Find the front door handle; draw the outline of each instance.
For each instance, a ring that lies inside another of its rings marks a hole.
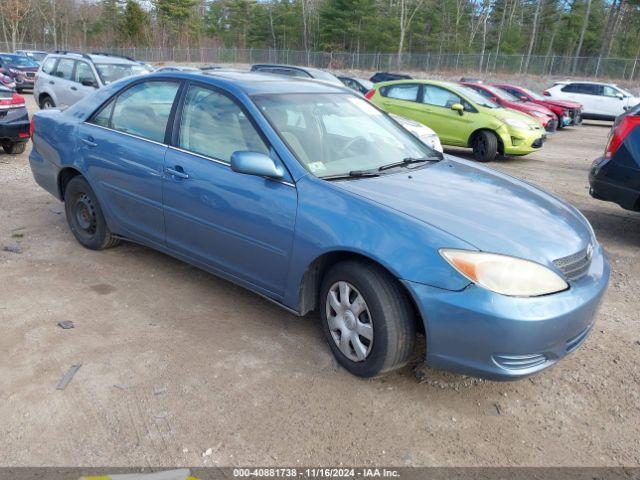
[[[95,143],[93,137],[89,136],[88,138],[83,138],[81,139],[83,143],[84,143],[88,146],[94,148],[92,147],[97,147],[98,145],[99,144]]]
[[[55,83],[55,82],[51,80],[50,79],[49,84],[54,85]]]
[[[180,166],[176,166],[173,168],[165,167],[165,171],[176,178],[182,179],[186,179],[190,178],[188,174],[184,172],[183,168]]]
[[[77,87],[73,86],[72,87],[71,85],[70,90],[77,91]]]

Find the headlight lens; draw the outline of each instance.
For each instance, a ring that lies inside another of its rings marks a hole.
[[[520,120],[516,119],[508,118],[501,118],[500,120],[510,126],[515,128],[522,129],[528,129],[528,125],[524,122]]]
[[[504,255],[464,250],[442,249],[440,253],[446,261],[462,275],[474,283],[481,287],[500,294],[510,296],[531,297],[554,293],[567,289],[568,285],[561,277],[551,270],[544,266],[534,262]]]

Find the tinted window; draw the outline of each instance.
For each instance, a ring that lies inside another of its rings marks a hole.
[[[563,87],[562,90],[563,92],[583,94],[596,95],[600,95],[602,89],[600,85],[595,84],[573,83]]]
[[[85,79],[90,81],[95,82],[95,77],[92,70],[90,66],[85,62],[81,61],[77,63],[76,68],[75,76],[74,80],[79,83],[82,83]]]
[[[448,90],[432,85],[425,84],[423,87],[423,94],[422,103],[443,107],[448,108],[457,103],[459,104],[463,104],[461,97]]]
[[[407,100],[412,101],[416,101],[419,89],[419,85],[415,84],[400,84],[387,87],[384,92],[385,96],[396,99]]]
[[[185,99],[181,117],[178,143],[181,148],[210,157],[229,162],[232,153],[236,151],[255,151],[269,154],[269,150],[252,124],[243,111],[235,102],[225,95],[210,89],[191,85]]]
[[[75,62],[74,60],[66,59],[60,59],[56,68],[55,75],[56,76],[63,79],[70,80],[72,79],[72,75],[73,69]]]
[[[42,71],[47,74],[52,74],[53,70],[54,70],[55,64],[57,59],[54,57],[55,58],[50,58],[46,59],[42,66]]]
[[[179,86],[177,82],[144,82],[126,90],[115,99],[111,121],[106,123],[108,106],[103,109],[99,114],[94,117],[93,123],[109,127],[119,131],[149,139],[158,142],[164,142],[165,132],[172,105]]]

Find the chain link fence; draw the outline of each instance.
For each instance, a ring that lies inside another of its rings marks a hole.
[[[444,72],[464,74],[521,74],[582,77],[608,79],[635,80],[640,76],[640,65],[638,59],[591,57],[580,57],[553,55],[532,55],[528,62],[525,54],[497,54],[490,52],[485,54],[415,53],[394,54],[384,53],[324,52],[293,50],[222,48],[177,48],[173,47],[77,48],[67,50],[90,52],[98,51],[121,55],[149,62],[219,64],[279,63],[301,65],[333,70]],[[34,44],[22,44],[17,48],[24,49],[54,50],[52,48]],[[0,50],[11,51],[10,45],[0,43]]]

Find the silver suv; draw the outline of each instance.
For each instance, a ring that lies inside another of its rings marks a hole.
[[[61,51],[49,55],[43,61],[38,72],[34,88],[34,97],[41,109],[56,108],[66,108],[98,89],[124,77],[148,73],[144,67],[132,59],[108,54],[91,54]]]

